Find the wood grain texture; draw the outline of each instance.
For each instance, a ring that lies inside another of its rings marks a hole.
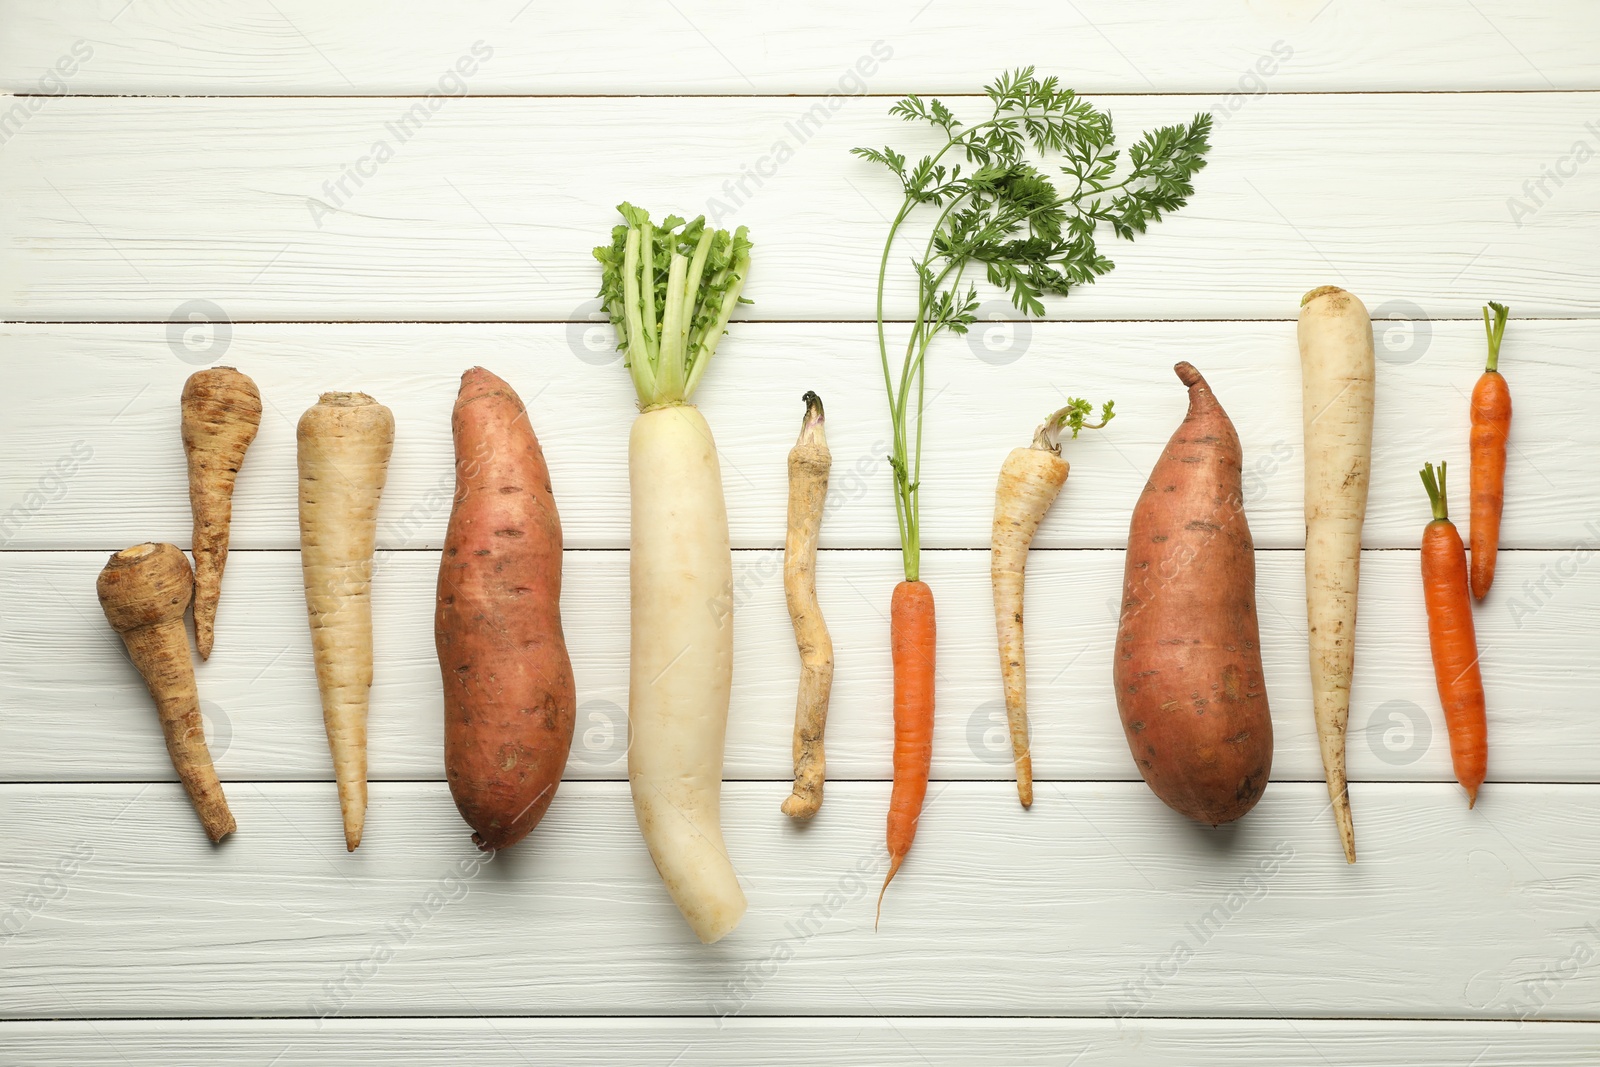
[[[94,55],[65,82],[73,93],[317,94],[418,93],[437,89],[440,78],[479,38],[493,47],[493,57],[466,81],[472,93],[783,93],[832,91],[875,39],[891,45],[893,60],[866,82],[872,92],[970,91],[999,70],[1027,62],[1052,63],[1089,91],[1227,92],[1255,88],[1245,77],[1277,40],[1290,44],[1293,57],[1265,82],[1275,90],[1595,88],[1598,83],[1588,47],[1600,25],[1592,5],[1478,0],[1469,7],[1440,0],[1397,5],[1375,0],[1254,0],[1248,4],[1211,0],[1186,5],[1179,19],[1161,5],[1128,5],[1091,0],[1045,7],[1009,0],[979,8],[899,0],[866,7],[842,0],[758,9],[726,0],[686,0],[642,7],[615,0],[572,7],[540,0],[505,0],[450,10],[418,0],[387,4],[319,4],[311,0],[244,0],[223,11],[189,5],[127,4],[122,0],[57,8],[11,0],[0,6],[8,31],[0,45],[0,88],[36,93],[38,79],[77,37],[93,41]]]
[[[564,787],[535,836],[481,868],[443,783],[375,784],[363,849],[345,855],[331,784],[260,784],[232,791],[240,832],[215,851],[197,830],[177,785],[0,786],[0,821],[9,828],[3,892],[13,902],[74,856],[62,893],[30,913],[8,945],[0,1017],[424,1015],[947,1015],[1329,1017],[1597,1019],[1600,900],[1600,792],[1588,786],[1516,785],[1487,790],[1471,812],[1453,785],[1356,785],[1363,862],[1348,868],[1326,818],[1322,783],[1275,783],[1251,815],[1221,832],[1193,828],[1136,783],[1048,785],[1026,813],[1008,783],[946,783],[931,790],[916,842],[874,934],[871,887],[881,875],[887,783],[836,783],[817,819],[800,830],[777,811],[788,782],[732,783],[723,790],[728,849],[744,880],[751,910],[739,930],[708,951],[678,918],[639,838],[625,784],[605,781]]]
[[[0,781],[172,780],[149,699],[93,600],[100,553],[0,553],[0,724]],[[1573,667],[1595,661],[1598,641],[1589,622],[1600,608],[1600,566],[1570,554],[1503,552],[1497,589],[1476,617],[1490,712],[1490,793],[1505,781],[1600,781],[1592,686]],[[240,552],[231,559],[213,658],[196,669],[219,772],[231,798],[237,780],[330,779],[295,553]],[[1042,780],[1138,780],[1117,718],[1111,685],[1111,661],[1123,562],[1121,551],[1035,552],[1029,567],[1029,665],[1035,771]],[[1353,779],[1453,782],[1445,731],[1430,668],[1416,552],[1366,553],[1349,750]],[[375,668],[369,750],[373,778],[443,780],[441,691],[431,627],[437,553],[404,551],[381,559],[374,583]],[[1008,781],[1013,771],[1005,731],[986,551],[926,552],[923,568],[939,599],[939,676],[933,777]],[[838,665],[828,732],[829,778],[886,780],[890,777],[891,685],[887,614],[891,590],[900,576],[898,552],[822,552],[817,566],[819,595],[835,640]],[[734,779],[787,780],[798,662],[783,598],[779,553],[735,554],[735,668],[725,774]],[[577,680],[579,718],[566,778],[625,780],[628,645],[627,554],[567,552],[562,613]],[[1260,553],[1258,588],[1265,668],[1276,732],[1275,780],[1321,781],[1304,648],[1303,563],[1298,551]],[[1511,594],[1542,577],[1550,596],[1518,609]],[[1574,576],[1552,583],[1567,562]]]
[[[0,315],[14,320],[167,320],[200,299],[236,320],[580,320],[599,280],[590,249],[607,238],[620,200],[641,198],[653,211],[701,212],[747,225],[755,245],[746,319],[870,319],[881,242],[902,193],[888,171],[847,155],[850,146],[892,144],[911,152],[932,138],[887,115],[887,99],[814,98],[599,98],[156,99],[45,98],[0,153],[0,223],[10,245],[0,265]],[[1305,290],[1337,283],[1386,313],[1469,318],[1490,293],[1522,317],[1594,315],[1589,254],[1600,183],[1576,177],[1557,187],[1540,170],[1559,163],[1577,175],[1574,150],[1600,112],[1600,93],[1262,95],[1220,124],[1191,206],[1131,245],[1105,237],[1117,271],[1050,309],[1052,317],[1137,319],[1292,318]],[[1185,120],[1216,102],[1206,95],[1104,97],[1126,145],[1142,130]],[[889,312],[909,318],[914,274],[896,270]],[[958,101],[961,114],[987,102]],[[1544,179],[1543,195],[1523,186]]]
[[[868,1063],[881,1067],[963,1067],[1002,1059],[1017,1067],[1237,1067],[1243,1055],[1277,1067],[1367,1067],[1380,1062],[1420,1067],[1592,1067],[1596,1026],[1582,1023],[1446,1022],[1295,1019],[1229,1020],[1177,1019],[956,1019],[901,1016],[895,1018],[569,1019],[390,1019],[11,1022],[0,1024],[0,1046],[34,1067],[208,1067],[220,1062],[295,1067],[433,1067],[442,1062],[470,1062],[481,1067],[520,1067],[541,1061],[588,1067],[626,1062],[644,1067],[670,1067],[684,1063],[721,1067],[779,1064],[818,1067],[843,1063]]]
[[[188,546],[191,524],[178,422],[178,395],[193,366],[177,354],[236,365],[260,383],[265,415],[235,489],[233,548],[297,548],[293,420],[327,388],[366,388],[396,413],[396,447],[380,513],[379,544],[390,549],[440,547],[454,484],[448,413],[461,371],[478,362],[507,378],[525,399],[547,455],[568,547],[625,549],[629,541],[625,435],[637,408],[608,323],[571,324],[341,325],[235,324],[224,334],[165,325],[11,325],[0,330],[0,364],[13,369],[0,401],[0,541],[6,548],[118,548],[151,538]],[[1170,368],[1180,356],[1202,368],[1238,427],[1244,444],[1246,508],[1258,547],[1303,546],[1300,376],[1293,322],[1021,323],[941,341],[929,366],[923,540],[930,547],[987,548],[995,483],[1003,457],[1069,395],[1116,400],[1118,415],[1107,431],[1066,443],[1072,476],[1034,543],[1039,547],[1121,548],[1131,508],[1184,407],[1184,390]],[[827,403],[834,469],[820,543],[827,548],[892,548],[898,544],[886,454],[888,421],[870,325],[753,323],[735,326],[696,397],[718,440],[735,547],[780,547],[786,525],[786,457],[808,388]],[[1600,452],[1600,421],[1575,416],[1581,398],[1600,392],[1600,321],[1513,321],[1503,350],[1516,404],[1502,545],[1565,550],[1600,537],[1600,485],[1572,455]],[[1485,340],[1476,320],[1379,326],[1392,347],[1380,347],[1373,483],[1364,543],[1373,548],[1415,548],[1429,512],[1416,473],[1426,459],[1466,470],[1468,397],[1482,367]]]

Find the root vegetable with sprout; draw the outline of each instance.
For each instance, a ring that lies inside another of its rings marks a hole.
[[[669,894],[701,942],[714,943],[737,926],[747,905],[726,848],[721,827],[721,784],[732,669],[732,566],[727,517],[718,458],[710,427],[690,399],[706,371],[749,273],[751,246],[742,227],[732,233],[707,227],[703,216],[689,222],[671,215],[655,226],[646,212],[624,202],[611,244],[593,250],[603,272],[601,294],[623,347],[641,410],[630,431],[628,450],[631,507],[630,595],[629,781],[640,830]]]
[[[1074,439],[1082,429],[1101,429],[1114,417],[1112,400],[1105,403],[1099,423],[1084,423],[1092,408],[1088,401],[1071,398],[1068,404],[1047,418],[1036,430],[1031,446],[1012,449],[1002,466],[997,487],[991,539],[991,575],[1003,685],[1020,802],[1026,809],[1033,802],[1033,779],[1026,697],[1026,677],[1023,614],[1026,559],[1033,535],[1060,492],[1069,474],[1069,464],[1060,456],[1060,434],[1067,429]]]

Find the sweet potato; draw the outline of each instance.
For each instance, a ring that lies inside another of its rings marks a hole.
[[[1198,370],[1185,361],[1174,368],[1189,390],[1188,414],[1166,446],[1132,513],[1126,559],[1124,589],[1114,662],[1114,683],[1123,727],[1141,775],[1163,802],[1186,816],[1213,826],[1233,821],[1254,807],[1268,782],[1272,755],[1272,725],[1263,677],[1256,610],[1253,544],[1244,512],[1241,483],[1242,449],[1235,429]]]
[[[444,687],[446,772],[452,795],[480,850],[493,851],[516,844],[537,825],[551,803],[565,767],[575,727],[575,683],[561,623],[562,534],[545,460],[519,396],[506,382],[480,367],[465,372],[451,418],[458,480],[437,583],[436,646]]]

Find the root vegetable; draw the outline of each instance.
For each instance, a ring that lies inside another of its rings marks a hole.
[[[902,581],[896,585],[891,602],[891,640],[894,717],[893,780],[887,823],[886,840],[890,863],[878,902],[878,916],[880,920],[883,897],[912,847],[926,794],[930,774],[934,725],[936,662],[936,624],[934,602],[930,586],[920,581]]]
[[[1253,544],[1243,508],[1241,481],[1242,450],[1235,429],[1200,373],[1186,362],[1174,368],[1189,391],[1189,411],[1162,453],[1134,509],[1130,525],[1121,616],[1114,654],[1114,683],[1123,727],[1139,772],[1161,800],[1184,815],[1212,826],[1236,820],[1256,805],[1267,783],[1272,758],[1272,725],[1263,678],[1256,610]]]
[[[1471,397],[1471,463],[1469,468],[1471,561],[1470,566],[1471,587],[1474,597],[1481,600],[1488,592],[1494,576],[1503,506],[1508,440],[1512,416],[1511,396],[1505,379],[1498,371],[1499,351],[1509,311],[1505,306],[1491,302],[1483,311],[1489,351],[1485,370],[1476,384]]]
[[[643,210],[622,204],[625,225],[614,228],[612,244],[594,249],[603,269],[602,296],[618,334],[642,409],[629,434],[631,618],[629,780],[640,830],[668,892],[697,936],[709,944],[735,928],[747,904],[723,842],[720,794],[732,666],[732,564],[718,455],[708,424],[689,400],[713,356],[749,271],[750,244],[742,227],[732,234],[670,216],[657,229]]]
[[[1331,805],[1347,861],[1355,863],[1355,846],[1346,772],[1346,739],[1354,664],[1361,541],[1370,477],[1375,390],[1374,342],[1370,318],[1360,299],[1338,287],[1326,286],[1308,292],[1302,300],[1298,329],[1303,391],[1305,559],[1310,673],[1315,720]]]
[[[1456,527],[1448,518],[1446,464],[1440,463],[1436,477],[1431,462],[1422,470],[1422,479],[1430,500],[1433,517],[1424,530],[1421,551],[1421,565],[1431,653],[1438,692],[1447,726],[1454,771],[1472,806],[1486,776],[1487,754],[1486,707],[1473,619],[1465,549]]]
[[[1020,802],[1027,809],[1033,801],[1032,767],[1026,699],[1026,677],[1023,613],[1026,557],[1033,536],[1067,479],[1070,465],[1060,456],[1059,433],[1069,427],[1074,438],[1085,427],[1084,418],[1090,409],[1088,402],[1071,398],[1068,405],[1050,416],[1035,432],[1032,446],[1013,449],[1003,463],[997,487],[991,542],[991,574],[1003,685]],[[1106,402],[1101,421],[1086,428],[1101,429],[1113,416],[1113,402]]]
[[[247,449],[257,434],[262,410],[260,396],[252,379],[232,367],[218,367],[198,371],[187,379],[181,396],[181,430],[188,468],[189,493],[193,517],[194,595],[193,608],[197,648],[201,659],[208,659],[213,648],[215,619],[229,546],[232,502],[235,482]]]
[[[393,444],[394,424],[390,410],[363,393],[329,392],[303,415],[297,427],[301,556],[314,659],[336,779],[347,850],[354,851],[361,841],[367,803],[367,724],[369,693],[374,675],[370,592],[379,501]]]
[[[784,814],[801,820],[813,817],[820,808],[825,777],[824,737],[833,672],[833,647],[816,595],[815,574],[818,535],[827,493],[831,456],[826,443],[822,402],[815,392],[805,393],[806,412],[798,440],[788,455],[789,488],[788,520],[784,560],[785,595],[802,664],[793,739],[794,783],[792,794],[781,803]]]
[[[435,637],[444,690],[446,772],[453,797],[479,848],[490,852],[516,844],[538,824],[555,796],[570,750],[576,715],[575,687],[561,622],[562,533],[544,457],[520,398],[506,382],[481,367],[465,372],[452,416],[457,482],[438,578]]]
[[[99,576],[96,590],[107,619],[121,637],[131,659],[144,679],[157,708],[169,755],[211,842],[216,843],[236,829],[207,747],[184,616],[194,588],[189,561],[174,545],[145,543],[113,554]]]

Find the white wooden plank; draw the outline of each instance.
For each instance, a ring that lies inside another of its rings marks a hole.
[[[606,1019],[412,1019],[246,1020],[31,1022],[0,1023],[0,1046],[34,1067],[210,1067],[219,1062],[315,1067],[335,1061],[344,1067],[432,1067],[443,1062],[470,1062],[481,1067],[515,1067],[542,1062],[582,1065],[634,1064],[657,1067],[686,1063],[716,1067],[869,1063],[882,1067],[961,1067],[1002,1060],[1016,1067],[1237,1067],[1243,1048],[1252,1059],[1279,1067],[1368,1067],[1376,1063],[1402,1063],[1415,1067],[1591,1067],[1597,1036],[1593,1024],[1398,1020],[1000,1019],[892,1018]]]
[[[832,111],[822,97],[721,99],[45,99],[0,153],[0,220],[12,244],[0,264],[0,316],[33,320],[167,320],[192,300],[212,300],[230,319],[581,319],[598,283],[590,249],[609,233],[618,201],[634,199],[658,211],[703,211],[748,225],[757,245],[746,312],[767,320],[869,318],[881,244],[900,189],[890,174],[846,154],[853,145],[927,145],[925,135],[887,116],[883,98]],[[1116,272],[1051,310],[1073,318],[1293,318],[1300,295],[1317,284],[1341,283],[1377,308],[1410,309],[1413,316],[1469,317],[1488,294],[1530,315],[1593,315],[1589,253],[1600,184],[1571,176],[1596,147],[1600,95],[1588,93],[1263,96],[1220,125],[1192,205],[1136,243],[1115,242]],[[1215,105],[1209,96],[1106,97],[1125,139]],[[912,272],[899,270],[891,311],[906,316]],[[1559,186],[1542,174],[1551,166],[1570,174]]]
[[[15,91],[40,92],[39,79],[79,37],[92,43],[93,54],[61,82],[74,93],[418,93],[432,90],[477,39],[493,52],[464,82],[472,93],[811,92],[862,90],[844,75],[880,39],[892,58],[862,82],[871,92],[973,89],[1001,69],[1035,61],[1069,73],[1088,90],[1235,92],[1328,89],[1596,88],[1590,45],[1599,26],[1593,5],[1575,2],[1532,5],[1482,0],[1467,8],[1440,0],[1395,5],[1373,0],[1275,0],[1244,5],[1213,0],[1189,4],[1177,19],[1160,5],[1119,5],[1097,0],[1045,7],[1008,0],[978,8],[901,0],[864,7],[841,0],[757,9],[723,0],[689,0],[644,8],[613,0],[579,7],[521,0],[443,8],[417,0],[385,5],[246,0],[220,12],[112,0],[63,7],[10,0],[0,7],[8,30],[0,50],[0,86]],[[1247,77],[1275,43],[1288,55],[1257,82]]]
[[[610,325],[234,325],[226,334],[190,338],[205,355],[192,355],[179,329],[140,325],[11,325],[0,332],[0,358],[12,371],[0,405],[0,543],[9,548],[118,548],[150,538],[188,545],[191,522],[176,412],[183,381],[205,359],[237,365],[257,379],[268,408],[236,490],[234,547],[284,549],[298,545],[293,423],[323,388],[366,388],[394,409],[398,427],[396,451],[381,510],[380,540],[388,548],[441,546],[453,482],[449,414],[461,371],[479,361],[509,378],[528,402],[549,463],[569,547],[622,548],[629,543],[625,435],[635,410],[632,386],[612,351]],[[1169,368],[1181,356],[1203,369],[1234,419],[1245,447],[1247,513],[1258,547],[1303,545],[1300,385],[1293,322],[1209,323],[1046,323],[1013,335],[1016,357],[996,364],[982,341],[953,340],[938,351],[929,369],[922,539],[930,547],[987,547],[995,481],[1003,456],[1069,395],[1116,399],[1118,416],[1105,433],[1087,433],[1065,447],[1074,473],[1035,542],[1040,547],[1122,547],[1130,510],[1185,406],[1185,392]],[[898,545],[887,462],[888,412],[868,324],[737,325],[697,396],[719,440],[734,543],[742,547],[780,547],[786,520],[786,456],[797,432],[802,391],[816,388],[826,401],[834,470],[822,544],[843,549]],[[1579,456],[1600,452],[1600,421],[1573,417],[1577,400],[1600,392],[1600,321],[1516,321],[1502,350],[1517,409],[1502,540],[1506,547],[1564,549],[1597,538],[1600,489]],[[1429,323],[1421,335],[1389,327],[1395,352],[1380,362],[1373,487],[1365,536],[1368,547],[1415,547],[1429,512],[1417,474],[1424,460],[1450,460],[1458,515],[1466,515],[1467,398],[1481,370],[1485,343],[1480,322]]]
[[[92,590],[104,554],[9,553],[0,556],[3,658],[0,664],[0,779],[15,781],[172,780],[173,775],[147,695],[100,612]],[[1599,641],[1590,622],[1600,608],[1600,568],[1557,553],[1503,553],[1495,595],[1477,614],[1491,722],[1490,788],[1507,781],[1597,781],[1593,688],[1575,665],[1595,662]],[[231,557],[212,660],[196,668],[223,780],[330,778],[295,554],[249,552]],[[1115,711],[1109,667],[1123,563],[1121,551],[1036,553],[1029,570],[1029,656],[1035,772],[1042,779],[1138,780]],[[1454,781],[1428,653],[1416,552],[1366,554],[1349,752],[1354,779]],[[827,740],[830,779],[886,779],[890,773],[891,682],[886,610],[900,568],[896,552],[824,552],[818,566],[820,598],[836,643],[837,669]],[[442,780],[442,707],[431,629],[438,555],[406,551],[383,562],[375,585],[376,664],[370,742],[373,777]],[[934,773],[938,779],[1009,779],[1010,773],[985,552],[932,552],[923,564],[939,602],[940,667]],[[740,552],[736,563],[736,665],[725,774],[730,778],[780,781],[789,777],[793,703],[798,667],[774,554]],[[581,723],[568,766],[568,779],[625,779],[628,632],[626,553],[572,552],[564,576],[564,621],[578,684]],[[1266,675],[1275,720],[1275,780],[1321,781],[1304,649],[1303,568],[1299,552],[1272,552],[1259,556],[1258,594]],[[1544,576],[1548,595],[1517,608],[1513,593]],[[1554,585],[1564,559],[1576,574]]]
[[[699,944],[674,910],[641,844],[623,783],[571,784],[528,843],[480,866],[442,783],[377,785],[361,850],[343,853],[331,785],[254,785],[234,791],[240,832],[217,850],[205,843],[179,786],[3,786],[0,804],[11,842],[3,864],[6,900],[24,902],[39,883],[54,893],[13,923],[0,1016],[596,1014],[731,1015],[1062,1015],[1596,1019],[1600,993],[1595,916],[1600,906],[1600,791],[1588,786],[1505,785],[1469,812],[1454,786],[1366,784],[1354,790],[1363,821],[1363,861],[1348,868],[1326,823],[1320,783],[1277,784],[1247,818],[1220,833],[1189,825],[1134,782],[1056,786],[1027,814],[1004,783],[950,783],[932,789],[913,851],[886,899],[881,929],[873,932],[873,887],[882,871],[887,783],[840,783],[815,822],[801,831],[776,812],[785,783],[733,784],[723,790],[728,844],[752,905],[742,927],[714,949]]]

